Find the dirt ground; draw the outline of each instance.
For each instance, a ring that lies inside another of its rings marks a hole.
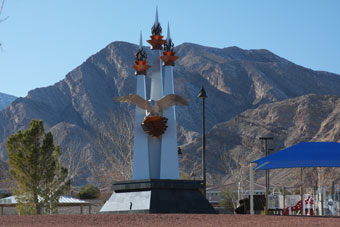
[[[117,226],[121,227],[130,226],[144,226],[150,227],[155,226],[160,227],[173,226],[177,227],[182,226],[188,227],[233,226],[238,227],[242,226],[263,227],[287,226],[291,227],[296,226],[320,226],[324,227],[331,226],[339,226],[340,219],[336,218],[322,217],[274,216],[254,215],[256,216],[246,215],[224,215],[226,214],[210,215],[182,214],[107,214],[105,215],[97,214],[91,215],[53,215],[31,216],[0,216],[0,226],[13,227],[46,227],[51,226],[55,227],[96,226]]]

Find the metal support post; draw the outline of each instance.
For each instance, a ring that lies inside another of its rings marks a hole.
[[[206,146],[205,127],[205,100],[207,97],[204,87],[202,85],[202,87],[198,96],[196,97],[201,98],[202,98],[203,103],[202,108],[203,119],[202,122],[202,135],[203,133],[202,140],[202,167],[203,185],[203,193],[206,198],[206,152],[205,148]]]
[[[266,199],[265,214],[268,214],[268,210],[269,200],[268,195],[269,197],[269,171],[267,168],[266,173],[266,191],[265,193]],[[268,144],[268,140],[273,140],[273,137],[261,137],[258,139],[266,141],[265,142],[265,153],[267,157],[269,154]]]
[[[249,175],[250,179],[250,214],[253,215],[254,215],[254,170],[252,164],[249,165],[250,169],[250,173],[249,171],[250,177]]]

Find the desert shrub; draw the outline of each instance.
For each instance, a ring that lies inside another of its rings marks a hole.
[[[98,198],[100,194],[100,190],[95,186],[92,184],[88,184],[86,185],[80,190],[79,194],[79,198],[82,199],[93,199]]]

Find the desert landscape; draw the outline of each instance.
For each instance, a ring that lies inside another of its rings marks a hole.
[[[339,44],[340,30],[333,29],[340,26],[340,2],[282,1],[220,1],[212,2],[118,1],[10,1],[0,0],[0,227],[81,226],[239,226],[340,226],[340,85]]]

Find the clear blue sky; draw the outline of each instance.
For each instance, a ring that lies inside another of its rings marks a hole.
[[[53,1],[39,0],[6,0],[2,18],[9,16],[8,20],[0,24],[0,41],[3,47],[0,53],[0,92],[6,93],[18,96],[25,96],[29,90],[54,84],[63,78],[70,71],[79,65],[89,57],[113,41],[125,41],[138,44],[139,40],[139,33],[141,29],[145,38],[150,35],[150,30],[154,20],[156,4],[159,8],[159,18],[165,33],[167,21],[170,21],[171,33],[176,45],[186,42],[221,48],[232,46],[237,46],[244,49],[268,49],[276,54],[302,66],[316,70],[328,71],[340,74],[340,0],[233,0],[176,0],[166,1],[146,0],[142,1],[124,0],[117,1],[109,0],[57,0]]]

